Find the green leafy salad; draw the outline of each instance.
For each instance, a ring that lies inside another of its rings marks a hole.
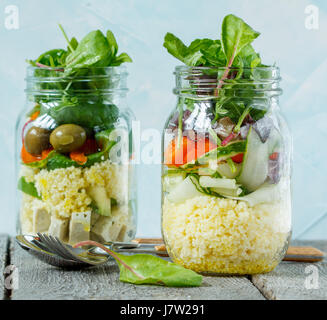
[[[269,99],[267,95],[272,89],[273,67],[263,65],[260,57],[251,44],[260,34],[239,18],[231,14],[224,18],[221,29],[221,40],[196,39],[188,46],[173,34],[167,32],[163,45],[171,55],[185,64],[176,68],[177,77],[180,77],[180,86],[177,91],[179,97],[177,109],[168,122],[167,128],[173,132],[173,138],[165,148],[165,172],[163,178],[164,191],[170,201],[181,202],[193,196],[202,194],[219,197],[244,200],[253,205],[263,201],[279,181],[281,160],[279,132],[274,125],[269,113]]]
[[[32,83],[27,91],[33,93],[29,96],[35,103],[34,109],[29,112],[29,117],[23,129],[22,137],[23,143],[22,154],[22,160],[25,165],[33,167],[51,169],[71,167],[87,167],[108,158],[108,154],[113,144],[109,139],[109,135],[119,115],[118,107],[110,100],[110,90],[117,88],[119,79],[112,67],[117,67],[123,63],[132,61],[127,53],[118,54],[118,45],[112,32],[108,30],[106,36],[99,30],[93,31],[88,34],[79,42],[74,37],[70,40],[61,26],[60,27],[68,44],[67,49],[53,49],[42,54],[35,60],[27,60],[34,67],[31,71]]]

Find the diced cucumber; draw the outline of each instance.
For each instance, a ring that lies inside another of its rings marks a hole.
[[[88,192],[87,190],[88,193],[95,203],[96,207],[98,208],[97,213],[104,216],[110,216],[111,214],[111,200],[107,195],[105,187],[96,185],[96,186],[89,187]]]
[[[200,167],[197,172],[199,174],[197,175],[206,176],[211,176],[217,173],[217,171],[213,170],[210,168],[204,167]]]
[[[183,202],[186,200],[194,197],[204,195],[200,192],[199,192],[195,186],[196,180],[192,181],[191,179],[195,179],[189,176],[185,179],[171,190],[171,191],[167,196],[168,200],[172,202],[177,203]]]
[[[256,190],[259,186],[263,184],[267,177],[268,173],[268,160],[269,154],[268,147],[268,143],[262,143],[258,135],[255,130],[251,127],[248,134],[247,141],[247,146],[246,151],[244,157],[242,169],[237,181],[246,187],[248,191],[252,191]]]
[[[242,189],[238,187],[234,189],[222,188],[211,188],[212,191],[224,196],[230,196],[235,197],[239,196],[242,192]]]
[[[180,172],[178,173],[171,174],[167,174],[162,178],[163,180],[163,191],[166,192],[170,192],[174,187],[182,182],[185,178],[186,174],[184,172]]]
[[[235,179],[215,178],[210,177],[206,176],[201,176],[199,180],[199,182],[202,187],[217,188],[235,189],[237,188],[236,181]]]
[[[232,172],[230,166],[228,165],[229,164],[225,162],[223,163],[218,164],[217,171],[224,177],[229,179],[233,179],[237,177],[241,170],[242,166],[242,165],[237,163],[233,163],[235,164],[236,171],[234,172]]]
[[[187,169],[189,168],[200,164],[201,165],[209,163],[209,161],[213,160],[217,161],[226,159],[241,153],[245,152],[246,146],[246,141],[241,140],[243,141],[238,141],[232,142],[225,146],[219,146],[219,147],[208,152],[200,157],[195,161],[194,160],[181,166],[182,169]]]
[[[242,200],[248,202],[250,206],[254,206],[260,203],[267,203],[276,202],[280,200],[282,195],[281,186],[280,184],[274,184],[264,183],[262,186],[255,191],[245,196],[241,197],[228,196],[228,198],[236,200]]]

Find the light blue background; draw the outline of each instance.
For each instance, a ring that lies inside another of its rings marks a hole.
[[[0,0],[0,7],[0,155],[0,232],[15,233],[14,190],[14,122],[24,103],[25,58],[36,58],[42,51],[66,45],[57,24],[62,23],[69,35],[79,39],[90,31],[98,28],[104,31],[111,29],[118,39],[120,49],[129,53],[135,62],[128,65],[130,93],[128,97],[129,105],[141,121],[142,129],[151,128],[162,129],[163,123],[176,102],[172,92],[174,81],[172,73],[177,61],[167,54],[162,45],[164,36],[167,31],[173,32],[187,43],[194,39],[203,37],[218,38],[222,19],[228,13],[236,13],[262,34],[254,43],[266,64],[277,62],[281,69],[284,93],[281,99],[281,105],[293,132],[294,142],[294,165],[293,176],[294,208],[293,212],[294,226],[293,236],[308,239],[327,239],[327,172],[326,168],[327,152],[326,148],[327,134],[327,15],[327,1],[286,0],[253,0],[249,1],[189,0],[95,0],[91,1],[77,0],[23,0],[10,1]],[[148,236],[160,235],[160,167],[155,165],[144,165],[139,168],[139,214],[138,234]],[[6,5],[17,5],[20,13],[20,30],[5,30],[4,23]],[[305,7],[310,4],[319,6],[319,30],[306,30],[305,25]]]

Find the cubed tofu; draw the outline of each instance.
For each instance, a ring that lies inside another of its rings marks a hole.
[[[87,211],[89,212],[76,213],[78,212],[73,213],[70,221],[69,230],[69,243],[73,245],[81,241],[89,240],[90,239],[91,219],[91,211]]]
[[[122,229],[125,225],[125,216],[123,216],[119,213],[114,210],[112,216],[108,217],[102,216],[98,219],[92,230],[93,233],[98,237],[99,237],[100,241],[116,241],[118,238]]]
[[[116,240],[122,242],[126,241],[125,240],[126,233],[127,229],[127,226],[125,225],[123,225]]]
[[[44,208],[38,208],[33,211],[33,233],[42,232],[47,232],[49,228],[51,218],[49,212]]]
[[[58,219],[57,217],[53,216],[51,218],[50,228],[49,226],[48,234],[59,238],[61,240],[66,241],[68,237],[68,232],[69,220],[67,219]]]

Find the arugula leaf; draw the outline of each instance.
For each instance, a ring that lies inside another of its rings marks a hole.
[[[78,42],[76,38],[74,36],[69,42],[68,48],[67,49],[68,53],[70,53],[74,51],[75,51],[78,46]]]
[[[231,66],[235,58],[245,46],[249,44],[261,34],[254,30],[247,24],[243,20],[239,18],[234,15],[230,14],[225,17],[222,24],[222,32],[221,36],[223,49],[228,63],[226,64]]]
[[[46,52],[42,54],[35,60],[28,60],[29,63],[33,66],[38,66],[38,64],[54,68],[57,67],[62,67],[64,64],[68,53],[66,50],[62,49],[54,49]]]
[[[34,197],[40,199],[41,201],[41,196],[39,195],[34,183],[32,182],[27,182],[25,178],[25,177],[21,176],[18,182],[18,189],[27,194]]]
[[[111,250],[99,243],[92,241],[84,241],[75,245],[74,248],[87,245],[97,246],[105,251],[116,260],[120,270],[120,281],[136,284],[145,284],[158,285],[172,287],[189,287],[200,286],[202,282],[202,276],[193,271],[171,262],[167,261],[155,256],[146,254],[125,255],[119,254]]]

